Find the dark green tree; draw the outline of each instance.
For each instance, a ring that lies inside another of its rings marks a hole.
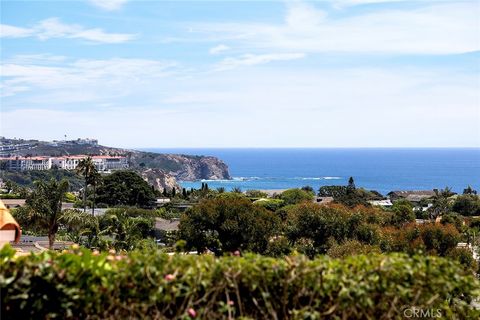
[[[457,197],[453,203],[452,210],[455,212],[460,214],[464,216],[475,216],[480,215],[480,197],[475,194],[465,194],[457,196]]]
[[[102,185],[98,187],[97,197],[98,201],[106,204],[110,206],[118,206],[120,205],[127,206],[150,207],[155,200],[155,193],[152,191],[151,186],[136,173],[132,171],[117,171],[104,177]]]
[[[465,190],[464,188],[463,194],[465,195],[469,194],[473,194],[476,195],[477,193],[476,189],[475,191],[469,184]]]
[[[250,200],[236,196],[229,197],[221,197],[205,200],[187,211],[181,220],[180,227],[180,238],[187,241],[187,249],[195,248],[200,252],[210,249],[219,255],[225,252],[231,252],[237,250],[244,250],[262,253],[266,250],[270,239],[278,228],[279,220],[275,214],[252,204]]]
[[[347,191],[354,191],[356,188],[355,183],[353,177],[350,177],[348,181]]]
[[[407,223],[415,221],[415,213],[414,213],[412,204],[407,200],[403,199],[397,201],[395,201],[392,207],[392,213],[393,211],[392,220],[392,224],[400,227],[401,226]]]

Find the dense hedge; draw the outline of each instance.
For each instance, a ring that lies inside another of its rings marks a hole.
[[[134,251],[126,255],[92,253],[88,250],[78,249],[63,254],[50,252],[24,257],[15,257],[9,247],[0,250],[0,275],[2,319],[83,318],[106,318],[209,319],[230,318],[275,319],[402,319],[404,308],[413,306],[438,312],[446,319],[478,319],[480,313],[470,306],[470,300],[480,294],[478,280],[467,274],[454,262],[443,258],[428,256],[385,255],[355,256],[341,260],[322,257],[312,260],[299,256],[277,259],[255,255],[233,256],[218,258],[207,255],[200,256],[168,255],[158,253]]]

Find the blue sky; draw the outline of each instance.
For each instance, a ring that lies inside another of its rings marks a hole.
[[[415,1],[371,0],[279,1],[150,1],[106,0],[64,1],[7,1],[1,1],[1,136],[46,139],[96,137],[105,145],[128,147],[480,147],[480,1],[421,0]]]

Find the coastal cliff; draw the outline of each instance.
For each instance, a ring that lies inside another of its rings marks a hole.
[[[8,144],[21,144],[26,147],[14,150],[14,155],[19,156],[59,156],[88,155],[109,155],[126,156],[128,159],[129,167],[140,174],[143,178],[159,190],[175,188],[180,191],[180,186],[178,181],[192,181],[204,179],[214,180],[221,179],[231,179],[228,167],[223,161],[215,157],[209,156],[200,156],[172,154],[166,154],[109,147],[96,144],[92,145],[69,143],[54,143],[35,140],[21,140],[7,139]],[[6,142],[2,140],[2,145]]]
[[[161,154],[149,152],[131,151],[129,154],[129,162],[132,168],[137,168],[145,179],[159,189],[165,188],[169,189],[174,187],[179,189],[178,181],[192,181],[204,179],[215,180],[231,178],[226,164],[219,159],[211,156],[198,156],[167,154]]]

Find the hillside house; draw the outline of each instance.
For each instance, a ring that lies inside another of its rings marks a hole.
[[[421,200],[432,198],[435,194],[436,193],[432,190],[421,190],[417,191],[393,191],[387,194],[392,203],[393,202],[401,199],[405,199],[415,204],[418,204]]]

